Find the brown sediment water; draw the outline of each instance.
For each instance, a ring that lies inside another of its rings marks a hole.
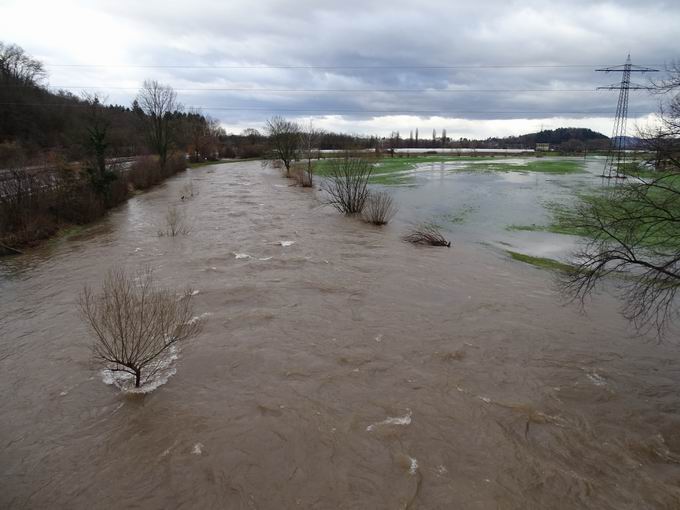
[[[80,234],[0,263],[0,508],[402,509],[680,508],[680,368],[677,345],[638,338],[618,313],[616,300],[605,293],[596,296],[584,317],[574,305],[565,305],[553,287],[551,273],[509,259],[485,245],[454,241],[452,249],[415,247],[401,241],[402,225],[375,228],[320,206],[313,191],[290,187],[276,172],[253,161],[196,169],[132,200]],[[197,288],[196,313],[207,318],[202,334],[180,351],[175,376],[147,395],[127,395],[104,383],[91,358],[88,333],[79,318],[75,299],[84,284],[98,284],[106,270],[119,263],[133,269],[151,264],[162,285]],[[192,225],[190,235],[171,238],[155,235],[170,202],[184,210]],[[178,200],[189,178],[200,193],[187,201]]]

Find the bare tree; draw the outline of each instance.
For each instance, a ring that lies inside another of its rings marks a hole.
[[[391,195],[383,190],[379,192],[370,192],[362,214],[365,221],[377,225],[385,225],[393,218],[397,211],[397,208]]]
[[[149,380],[162,366],[161,360],[170,348],[194,337],[200,332],[201,322],[193,316],[192,292],[189,288],[178,298],[176,292],[156,287],[151,270],[143,271],[133,276],[122,269],[114,269],[107,273],[99,294],[87,286],[81,291],[79,303],[83,318],[95,337],[93,349],[95,359],[104,365],[107,370],[132,374],[136,388]]]
[[[566,295],[581,302],[610,275],[617,275],[616,282],[624,302],[623,313],[640,331],[654,329],[661,338],[669,323],[677,318],[679,310],[676,298],[680,285],[680,97],[680,68],[672,68],[670,78],[657,86],[660,93],[671,94],[660,114],[660,127],[653,133],[647,133],[646,144],[652,150],[657,147],[663,154],[657,157],[658,173],[644,172],[629,176],[625,183],[614,186],[601,196],[583,199],[573,214],[567,215],[561,221],[581,231],[586,238],[574,257],[576,265],[574,270],[563,275],[560,284]]]
[[[298,158],[301,145],[301,130],[298,124],[278,116],[275,116],[268,120],[266,126],[266,130],[272,149],[272,160],[281,160],[286,170],[286,176],[290,178],[290,170],[292,162]]]
[[[154,80],[145,80],[136,100],[144,114],[148,143],[153,151],[158,154],[161,170],[164,171],[175,133],[175,124],[171,115],[179,109],[176,93],[170,86],[163,85]]]
[[[204,115],[200,110],[189,110],[183,123],[184,131],[184,137],[190,148],[190,157],[193,162],[198,162],[204,159],[213,160],[217,160],[219,151],[218,147],[220,135],[224,134],[224,130],[220,125],[218,120],[208,115]]]
[[[300,138],[302,151],[306,162],[301,181],[301,185],[305,187],[313,187],[313,180],[314,168],[312,163],[316,151],[318,154],[318,145],[321,139],[323,132],[315,128],[314,127],[312,120],[310,120],[308,125],[301,131]]]
[[[374,167],[367,161],[360,159],[346,157],[341,159],[334,160],[331,164],[328,178],[322,183],[322,188],[328,195],[327,203],[346,215],[361,214],[369,194],[368,183]]]
[[[0,82],[11,83],[9,82],[19,83],[26,85],[38,85],[46,76],[43,64],[39,61],[32,58],[19,46],[14,44],[7,44],[0,42]]]

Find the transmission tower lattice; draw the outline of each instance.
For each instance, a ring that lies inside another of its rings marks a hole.
[[[612,135],[602,176],[606,178],[625,178],[625,174],[619,170],[625,168],[626,158],[626,135],[629,93],[630,90],[649,90],[649,86],[631,84],[630,77],[632,72],[644,73],[649,72],[658,72],[657,69],[634,65],[632,65],[629,53],[625,64],[596,70],[600,72],[622,72],[621,83],[597,88],[599,90],[620,90]]]

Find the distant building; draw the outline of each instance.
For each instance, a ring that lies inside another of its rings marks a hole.
[[[548,143],[537,143],[535,149],[537,151],[550,151],[550,144]]]

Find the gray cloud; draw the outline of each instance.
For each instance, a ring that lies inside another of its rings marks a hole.
[[[277,112],[291,117],[335,115],[351,130],[391,130],[389,115],[401,114],[413,117],[413,126],[426,125],[429,117],[486,121],[513,119],[537,120],[564,117],[587,126],[591,118],[611,116],[616,103],[616,92],[594,92],[596,86],[616,82],[620,75],[595,73],[594,66],[621,64],[629,50],[637,64],[661,65],[677,57],[673,48],[680,11],[678,2],[507,1],[465,2],[358,1],[330,2],[307,1],[213,2],[196,0],[191,3],[108,1],[50,3],[11,0],[0,6],[0,27],[4,36],[51,64],[99,64],[105,67],[49,67],[51,84],[105,87],[111,100],[129,104],[143,78],[155,78],[175,86],[184,104],[201,107],[228,126],[260,125],[264,119]],[[642,93],[632,93],[630,110],[635,117],[649,114],[657,109],[657,99]],[[258,91],[232,90],[195,91],[182,89],[271,89]],[[268,66],[324,66],[328,68],[273,68]],[[198,66],[193,68],[124,67],[129,66]],[[351,90],[355,92],[308,92],[316,89]],[[477,67],[490,65],[528,66],[503,68]],[[232,66],[254,66],[262,68],[238,69]],[[452,66],[456,69],[427,68]]]

